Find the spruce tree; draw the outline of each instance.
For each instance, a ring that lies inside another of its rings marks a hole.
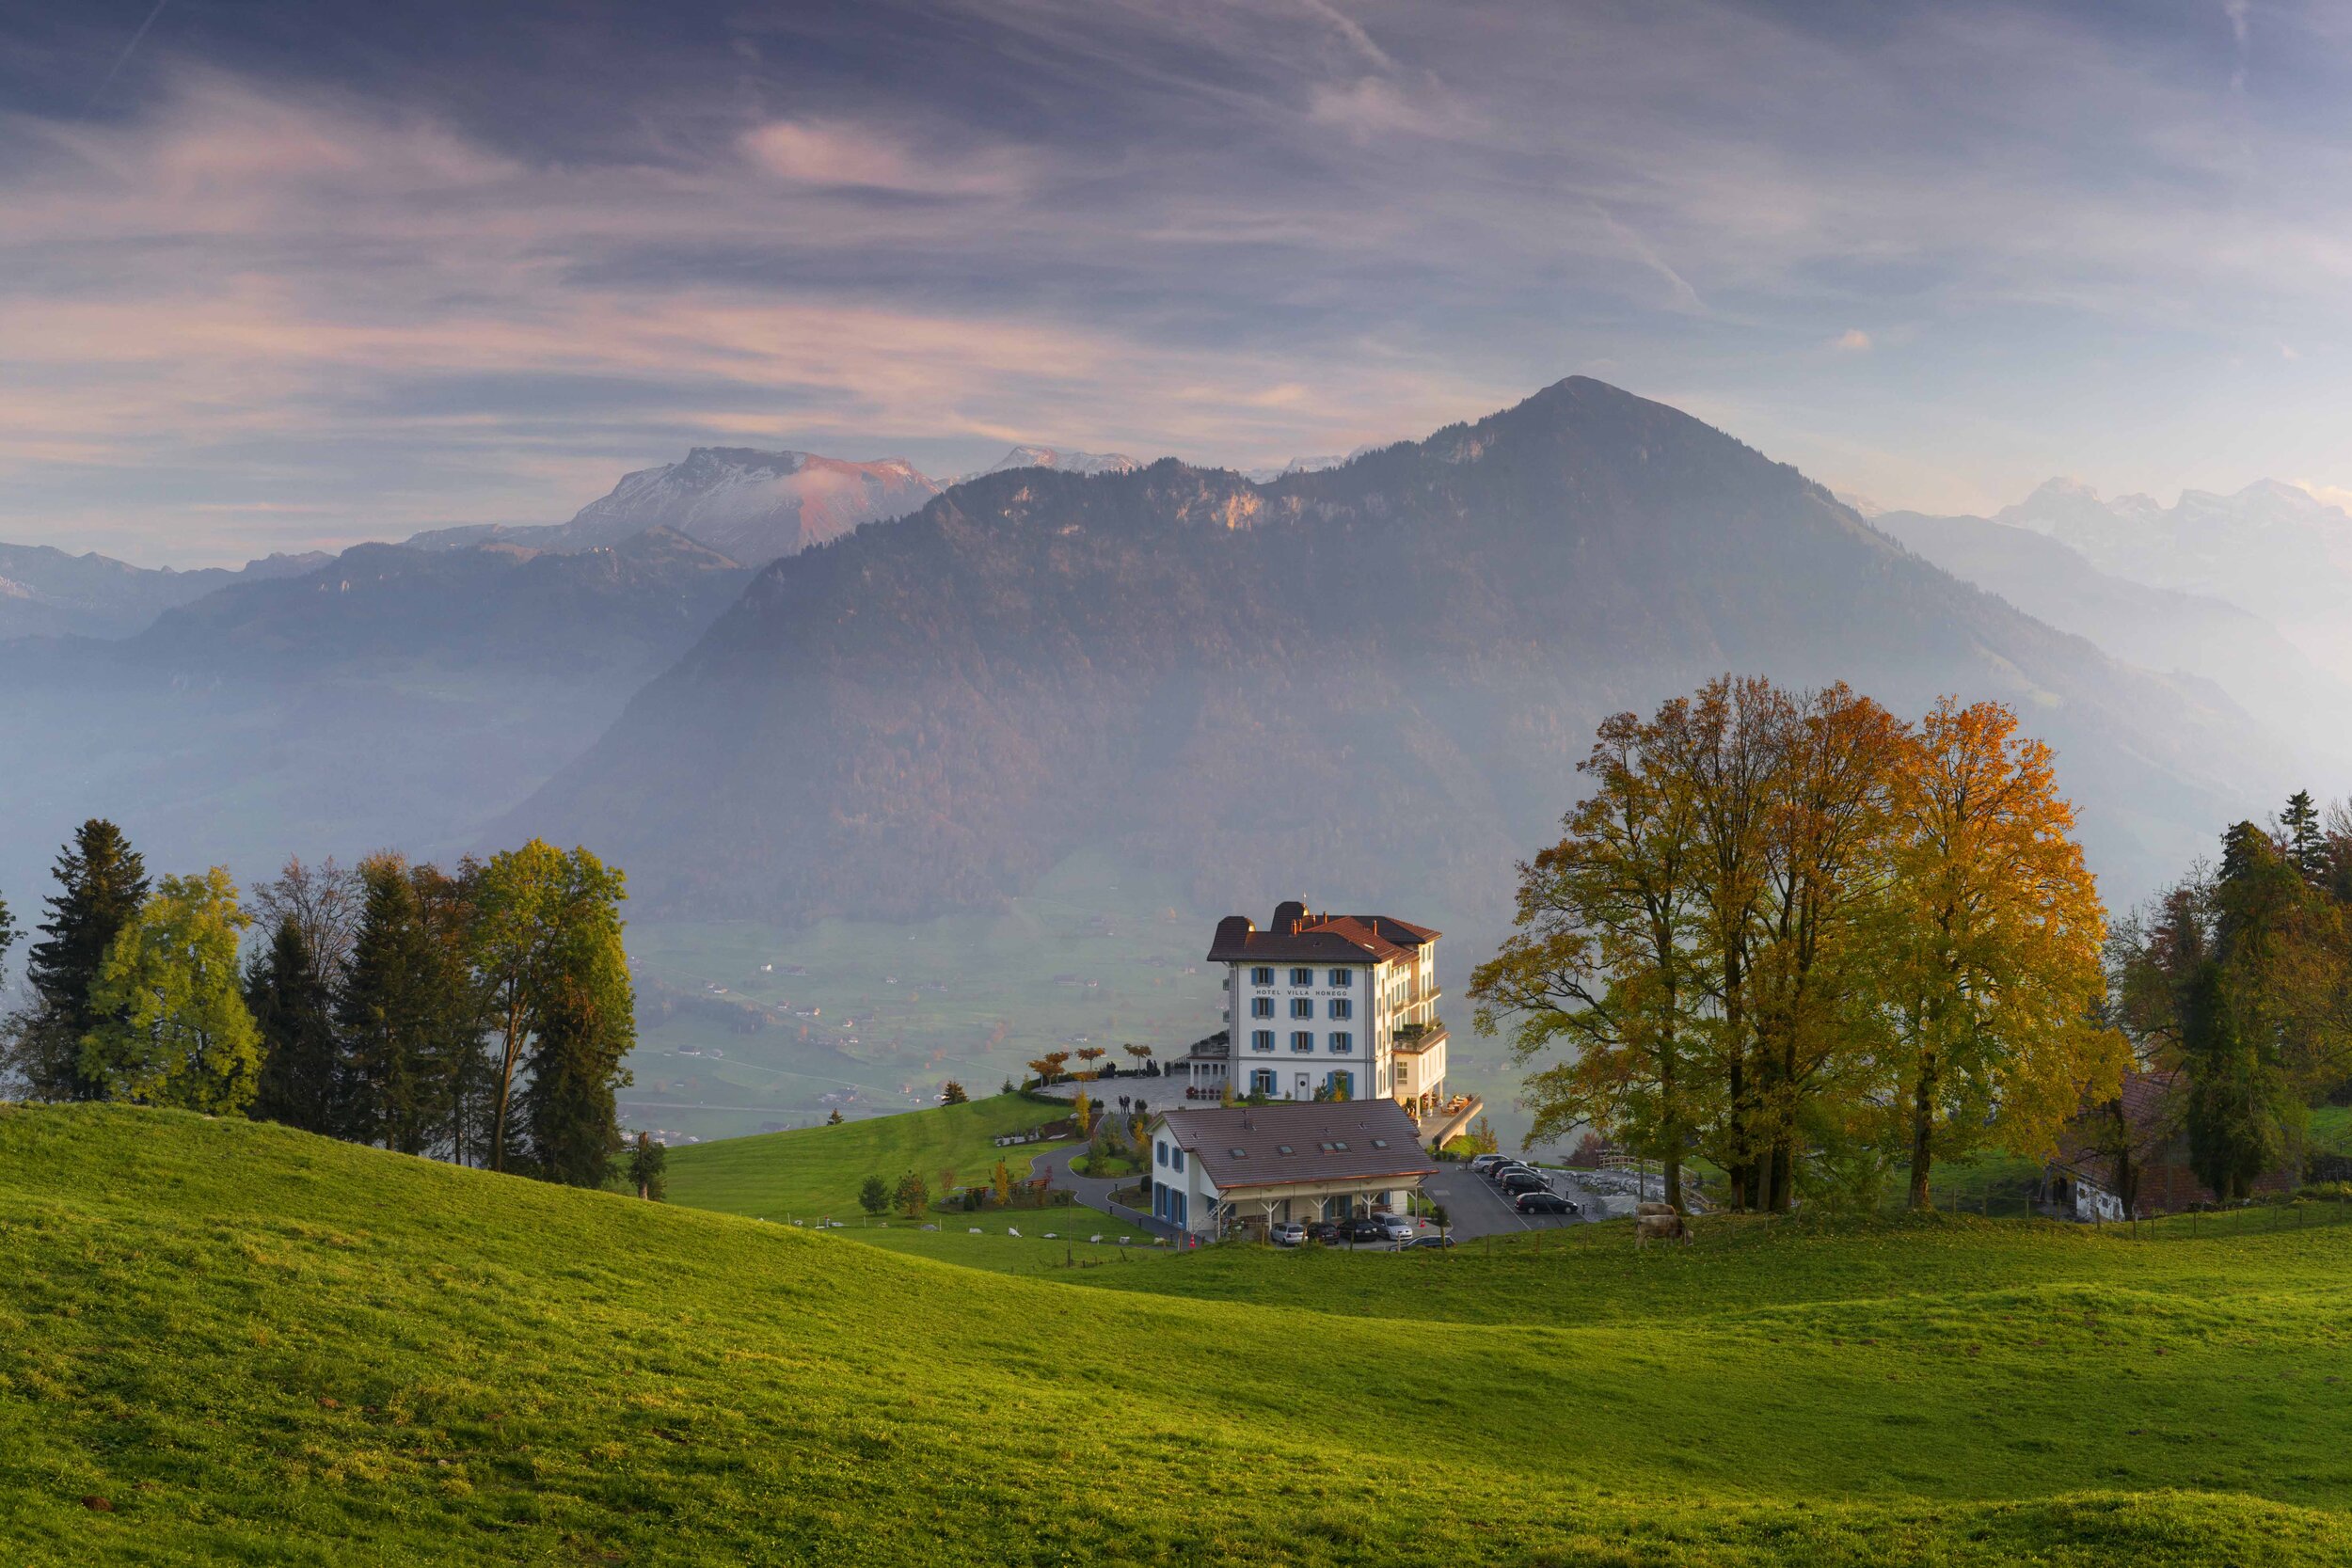
[[[82,1042],[99,1022],[91,992],[110,948],[147,897],[150,887],[143,862],[116,824],[94,817],[85,822],[59,854],[54,870],[60,891],[45,901],[49,916],[39,927],[44,939],[30,947],[26,977],[34,999],[13,1031],[15,1065],[35,1097],[55,1100],[92,1100],[106,1092],[103,1079],[84,1068]]]
[[[351,1122],[335,1026],[334,993],[300,919],[289,911],[278,918],[271,945],[257,957],[248,973],[246,1000],[262,1034],[265,1055],[258,1094],[249,1113],[255,1119],[273,1120],[320,1134],[340,1135]]]
[[[2309,790],[2298,790],[2291,797],[2280,820],[2288,858],[2306,879],[2316,884],[2324,879],[2328,869],[2328,845],[2320,824],[2320,814]]]
[[[405,1152],[423,1153],[435,1138],[441,1093],[433,1052],[435,996],[441,971],[407,867],[395,856],[376,856],[362,863],[363,905],[359,930],[334,1011],[351,1086],[347,1136]]]

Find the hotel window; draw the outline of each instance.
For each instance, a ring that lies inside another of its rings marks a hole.
[[[1261,966],[1250,969],[1250,983],[1262,986],[1268,986],[1273,983],[1274,972],[1270,966]]]
[[[1295,987],[1308,987],[1313,985],[1313,971],[1309,968],[1293,968],[1290,972],[1290,984]]]
[[[1271,1052],[1274,1048],[1274,1032],[1269,1029],[1258,1029],[1251,1032],[1251,1047],[1253,1051]]]
[[[1252,1072],[1250,1080],[1250,1093],[1271,1097],[1277,1089],[1277,1073],[1270,1069],[1262,1069]]]
[[[1296,1031],[1292,1034],[1291,1042],[1294,1052],[1311,1052],[1314,1048],[1314,1037],[1311,1031]]]
[[[1343,1070],[1334,1070],[1327,1075],[1326,1085],[1334,1100],[1347,1100],[1353,1098],[1353,1073]]]
[[[1352,1000],[1342,998],[1335,998],[1328,1003],[1328,1016],[1335,1020],[1345,1020],[1352,1017]]]
[[[1311,998],[1293,998],[1291,1005],[1291,1016],[1295,1019],[1310,1019],[1314,1015]]]
[[[1338,968],[1330,971],[1328,974],[1328,984],[1335,988],[1346,988],[1352,984],[1352,972],[1344,968]]]
[[[1274,1016],[1274,1006],[1272,997],[1253,997],[1250,1003],[1250,1015],[1254,1018],[1269,1018]]]
[[[1328,1037],[1329,1049],[1336,1053],[1347,1053],[1352,1052],[1352,1033],[1347,1031],[1333,1031]]]

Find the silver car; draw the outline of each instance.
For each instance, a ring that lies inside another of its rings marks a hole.
[[[1275,1244],[1280,1246],[1297,1246],[1303,1244],[1306,1237],[1306,1228],[1303,1223],[1286,1222],[1272,1226],[1269,1230],[1269,1240]]]

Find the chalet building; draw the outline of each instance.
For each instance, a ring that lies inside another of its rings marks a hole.
[[[1315,915],[1298,901],[1278,905],[1270,927],[1261,931],[1247,916],[1227,916],[1216,927],[1206,959],[1223,968],[1225,1030],[1200,1042],[1169,1069],[1198,1098],[1219,1099],[1229,1085],[1234,1096],[1287,1101],[1385,1099],[1406,1105],[1446,1103],[1447,1033],[1436,1011],[1435,950],[1439,932],[1384,915]]]
[[[1254,1106],[1217,1106],[1162,1113],[1149,1127],[1152,1214],[1182,1231],[1209,1237],[1244,1231],[1263,1235],[1266,1227],[1289,1221],[1344,1218],[1380,1207],[1403,1213],[1406,1196],[1438,1169],[1419,1146],[1417,1123],[1392,1100],[1373,1099],[1359,1101],[1297,1101]]]
[[[2118,1101],[2077,1117],[2061,1138],[2060,1153],[2047,1164],[2036,1193],[2038,1208],[2056,1218],[2107,1222],[2169,1213],[2216,1203],[2216,1195],[2199,1180],[2192,1169],[2180,1102],[2186,1086],[2172,1071],[2128,1073]],[[2287,1164],[2258,1178],[2253,1190],[2263,1196],[2294,1190],[2299,1172]]]

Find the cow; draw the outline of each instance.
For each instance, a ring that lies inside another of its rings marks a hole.
[[[1692,1239],[1692,1232],[1682,1215],[1671,1205],[1661,1202],[1643,1202],[1637,1207],[1635,1234],[1637,1249],[1643,1248],[1653,1239],[1690,1244]]]

